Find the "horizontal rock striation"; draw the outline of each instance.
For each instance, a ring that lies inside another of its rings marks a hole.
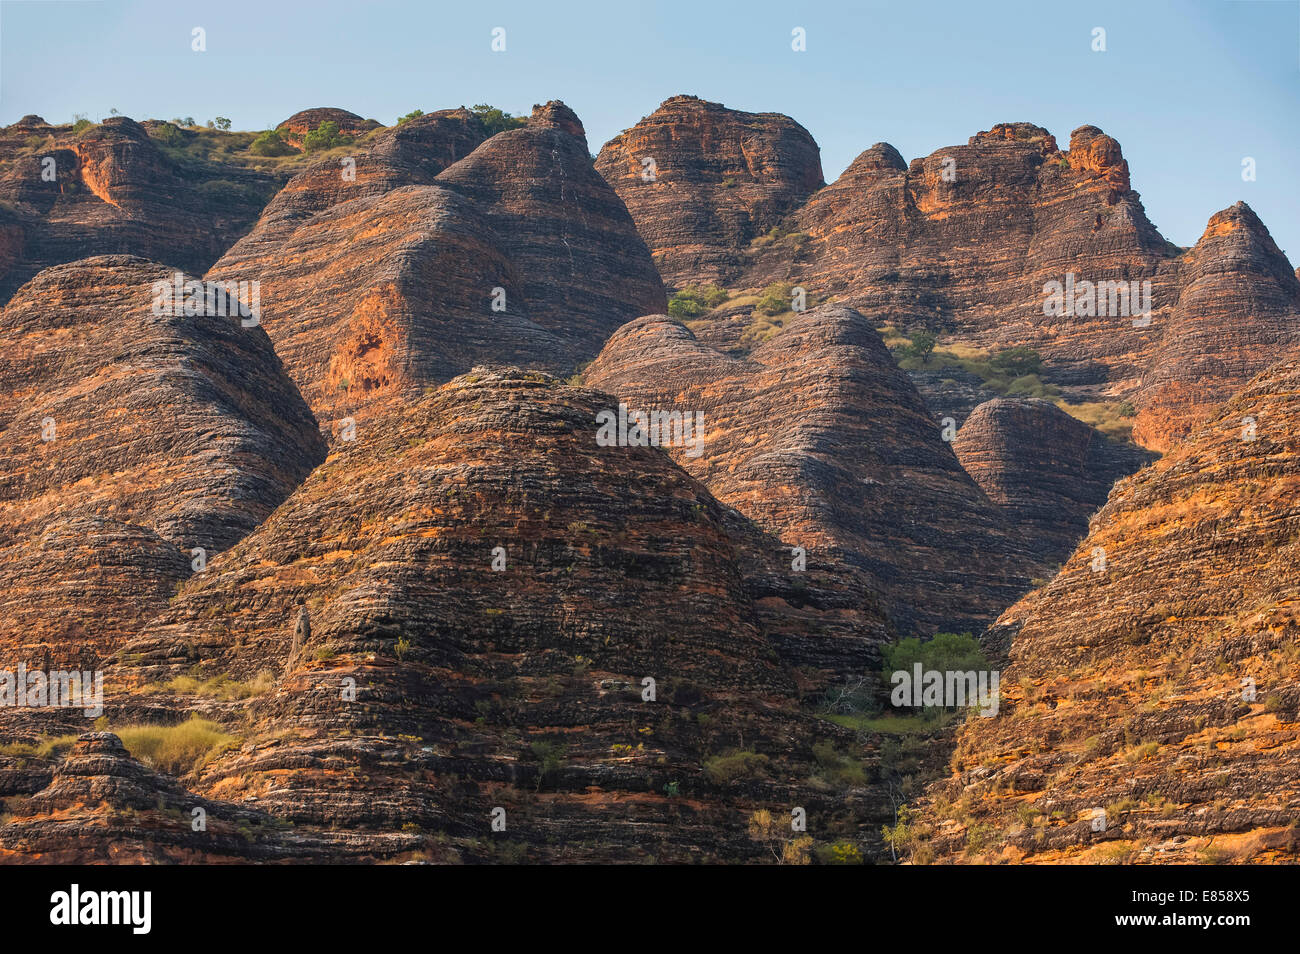
[[[408,831],[411,844],[438,845],[468,859],[591,860],[712,860],[761,856],[765,849],[748,839],[747,818],[754,809],[805,805],[822,832],[872,830],[880,815],[862,803],[868,792],[809,788],[813,743],[828,739],[849,747],[852,733],[799,714],[796,681],[767,635],[745,578],[746,547],[759,537],[655,448],[598,446],[593,421],[605,398],[530,372],[477,369],[413,403],[405,415],[384,415],[354,443],[340,446],[263,525],[192,581],[109,673],[114,684],[159,681],[193,666],[245,680],[268,669],[276,688],[241,707],[243,742],[198,771],[192,790],[210,799],[256,806],[300,828],[351,832],[349,851],[371,851],[384,832]],[[733,778],[708,764],[738,750],[748,766]],[[504,808],[507,829],[494,835],[490,817]],[[644,698],[647,676],[656,682],[655,700]]]
[[[311,413],[289,381],[264,332],[242,326],[238,317],[155,315],[153,282],[172,282],[172,270],[136,257],[103,256],[45,270],[20,290],[0,315],[0,432],[7,450],[0,464],[0,652],[6,662],[91,658],[117,647],[145,615],[165,605],[177,582],[191,574],[192,549],[215,555],[255,528],[324,456],[324,444]]]
[[[1214,215],[1196,246],[1186,253],[1181,264],[1179,297],[1136,399],[1139,411],[1134,430],[1135,439],[1152,448],[1166,450],[1182,439],[1248,379],[1294,350],[1300,331],[1300,281],[1258,217],[1249,206],[1241,202]]]
[[[99,254],[135,254],[185,271],[202,273],[252,225],[280,182],[272,175],[213,162],[179,164],[164,152],[141,125],[126,117],[113,117],[76,135],[70,127],[7,128],[0,140],[0,203],[10,207],[0,222],[0,303],[41,269]],[[25,146],[25,137],[34,132],[49,137],[38,149]]]
[[[743,360],[729,357],[702,344],[683,326],[663,316],[644,317],[620,330],[584,374],[585,383],[615,395],[631,409],[702,413],[705,439],[695,457],[687,445],[668,448],[674,459],[710,487],[714,494],[793,547],[805,547],[810,565],[832,554],[865,572],[899,634],[979,629],[1028,586],[1027,555],[1022,541],[964,472],[907,377],[897,369],[869,321],[851,309],[827,305],[800,316]]]
[[[999,505],[1023,534],[1036,559],[1047,566],[1059,565],[1070,555],[1087,530],[1090,517],[1104,504],[1114,482],[1133,473],[1158,456],[1135,446],[1112,441],[1092,427],[1073,418],[1047,400],[996,399],[977,406],[958,432],[952,447],[963,468],[995,504]]]
[[[289,183],[253,230],[212,269],[210,278],[262,280],[263,322],[293,378],[322,419],[338,420],[409,389],[437,384],[480,363],[499,362],[563,372],[594,355],[606,336],[624,320],[664,306],[663,288],[646,251],[618,197],[592,169],[579,122],[562,103],[538,107],[529,125],[487,138],[480,120],[464,109],[422,116],[375,136],[370,153],[357,157],[350,179],[336,159],[312,166]]]
[[[1042,861],[1176,862],[1297,860],[1294,818],[1300,806],[1300,739],[1296,548],[1300,538],[1300,402],[1300,365],[1289,359],[1258,376],[1190,437],[1150,467],[1121,482],[1058,577],[1002,615],[998,627],[1014,636],[997,717],[969,720],[959,738],[951,780],[935,789],[930,807],[931,847],[942,857]],[[966,834],[975,829],[986,848],[971,850]],[[1092,828],[1099,810],[1107,812],[1103,828]],[[1254,418],[1256,430],[1243,428],[1243,418]],[[943,807],[960,801],[965,813]]]
[[[274,127],[292,144],[301,149],[305,135],[315,130],[323,123],[330,122],[336,123],[342,136],[359,137],[382,126],[377,121],[365,119],[347,110],[333,107],[319,107],[300,111]]]
[[[777,113],[748,113],[689,96],[668,98],[656,111],[603,146],[595,166],[627,205],[665,280],[674,287],[703,281],[729,283],[738,276],[745,262],[742,252],[752,240],[776,226],[823,184],[818,145],[803,127],[788,117]]]
[[[1023,345],[1043,356],[1043,378],[1077,401],[1128,400],[1139,408],[1135,438],[1155,451],[1170,448],[1235,389],[1279,356],[1297,332],[1295,273],[1252,212],[1242,203],[1215,216],[1197,248],[1187,252],[1166,241],[1147,218],[1119,143],[1093,125],[1076,128],[1065,150],[1046,129],[1027,123],[1004,123],[909,163],[888,143],[879,143],[859,155],[836,181],[820,189],[800,178],[787,134],[791,121],[768,120],[770,136],[750,135],[745,115],[680,96],[605,146],[598,165],[626,200],[667,281],[676,286],[717,283],[732,289],[758,289],[779,281],[800,286],[819,301],[829,297],[908,333],[924,330],[992,352]],[[740,153],[786,158],[765,164],[786,187],[778,229],[762,241],[740,224],[747,178],[729,167],[738,161],[724,129],[749,143]],[[913,371],[936,416],[963,418],[981,398],[977,382]],[[643,181],[640,160],[656,152],[659,167],[686,170]],[[1069,303],[1045,313],[1048,298],[1067,287],[1076,290]],[[729,312],[700,320],[727,331]]]

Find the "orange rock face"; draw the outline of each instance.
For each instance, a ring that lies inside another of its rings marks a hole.
[[[825,557],[840,559],[864,571],[900,635],[979,629],[1029,585],[1023,542],[966,475],[905,374],[897,369],[870,323],[853,310],[828,305],[804,314],[744,359],[730,358],[698,342],[688,329],[665,317],[646,317],[621,328],[584,374],[584,382],[618,397],[631,409],[702,414],[704,434],[701,446],[671,446],[667,452],[718,496],[791,546],[805,548],[810,564]]]
[[[1300,402],[1300,366],[1290,359],[1261,374],[1167,456],[1120,484],[1059,576],[1005,613],[998,626],[1014,634],[1010,665],[1002,675],[1003,703],[996,718],[970,718],[959,736],[952,779],[936,788],[931,806],[932,848],[954,859],[1108,862],[1297,861],[1294,807],[1300,795],[1300,739],[1296,548],[1300,535]],[[976,828],[984,847],[969,851],[967,833]],[[962,816],[942,807],[958,800],[970,809]]]
[[[1170,448],[1212,413],[1242,382],[1291,351],[1300,332],[1300,282],[1258,217],[1244,202],[1213,215],[1197,245],[1180,261],[1180,293],[1136,400],[1139,410],[1133,436],[1143,444],[1161,451]]]
[[[666,282],[675,286],[703,281],[729,283],[739,275],[743,260],[740,252],[754,239],[775,226],[823,184],[819,148],[805,129],[788,117],[774,113],[745,113],[687,95],[667,99],[656,111],[603,146],[596,167],[622,197],[654,255]]]
[[[1197,249],[1185,253],[1164,239],[1147,218],[1119,143],[1092,125],[1076,128],[1065,151],[1046,130],[1028,123],[1005,123],[907,164],[893,147],[881,142],[859,156],[834,183],[818,189],[806,162],[795,161],[793,123],[679,97],[605,146],[598,166],[624,198],[651,246],[666,281],[676,286],[714,282],[732,289],[755,289],[781,281],[858,308],[878,325],[929,331],[990,351],[1019,346],[1033,348],[1044,360],[1043,378],[1076,401],[1128,400],[1142,410],[1134,434],[1148,448],[1162,450],[1176,443],[1220,401],[1278,356],[1279,345],[1299,333],[1292,268],[1245,206],[1216,215]],[[936,417],[963,418],[974,404],[959,386],[918,373],[915,377]],[[752,227],[756,182],[772,193],[778,213],[762,220],[780,229],[758,242]],[[786,157],[760,164],[771,176],[739,173],[736,153]],[[668,172],[644,182],[639,162],[651,153]],[[1078,291],[1064,308],[1049,308],[1048,299],[1063,286]],[[726,131],[753,147],[729,149]]]
[[[314,421],[259,328],[243,328],[238,317],[155,316],[153,282],[172,282],[172,271],[141,259],[113,255],[46,270],[17,294],[0,315],[0,424],[7,450],[0,464],[0,645],[6,663],[95,659],[118,648],[123,638],[173,595],[177,583],[192,574],[196,548],[214,556],[254,528],[321,459],[325,448]]]
[[[867,784],[812,783],[814,742],[850,746],[853,734],[800,712],[795,675],[767,633],[775,610],[754,605],[746,548],[764,539],[655,448],[598,445],[594,420],[606,397],[529,372],[477,370],[378,418],[354,443],[342,444],[258,530],[214,560],[108,669],[110,722],[131,711],[172,711],[194,704],[159,686],[197,667],[247,681],[265,670],[276,688],[249,700],[205,703],[240,739],[184,781],[208,806],[249,805],[294,824],[292,850],[330,839],[334,858],[411,857],[490,860],[506,845],[517,858],[537,861],[758,858],[767,850],[747,836],[747,817],[769,803],[802,805],[830,831],[873,840],[881,818]],[[65,767],[35,797],[0,848],[47,830],[70,785]],[[492,812],[500,806],[509,820],[503,837],[492,840]],[[740,750],[738,769],[711,760]],[[304,612],[311,623],[302,638],[291,635]]]
[[[54,142],[35,151],[24,148],[23,138],[31,129],[9,127],[0,138],[0,199],[12,207],[0,224],[0,301],[5,300],[40,269],[99,254],[131,253],[191,272],[204,272],[253,223],[278,184],[271,175],[204,162],[182,170],[155,144],[143,127],[127,117],[112,117],[76,136],[69,127],[46,127],[36,131],[51,135]]]
[[[482,124],[465,109],[425,115],[386,132],[350,167],[332,159],[314,165],[290,182],[250,233],[211,270],[210,279],[262,280],[263,322],[293,378],[322,419],[332,420],[363,411],[369,403],[407,388],[435,384],[490,360],[563,372],[594,355],[607,335],[627,318],[664,307],[663,286],[618,197],[592,169],[580,123],[562,103],[538,108],[529,126],[498,134],[485,142]]]

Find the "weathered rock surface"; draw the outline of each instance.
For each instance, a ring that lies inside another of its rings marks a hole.
[[[190,794],[175,780],[152,770],[131,757],[117,736],[106,731],[82,734],[66,757],[48,766],[49,784],[28,798],[15,800],[13,817],[0,827],[0,864],[212,864],[293,860],[318,863],[327,857],[322,845],[295,833],[273,817],[246,807],[219,803]]]
[[[677,97],[602,149],[600,168],[625,198],[667,281],[676,286],[716,282],[733,289],[757,289],[778,281],[796,284],[821,301],[829,297],[903,330],[928,331],[989,351],[1026,345],[1044,358],[1044,379],[1077,401],[1128,400],[1140,409],[1135,438],[1154,450],[1172,446],[1231,392],[1272,361],[1298,332],[1294,270],[1244,204],[1216,215],[1196,248],[1186,253],[1165,240],[1147,218],[1118,142],[1091,125],[1073,130],[1067,151],[1045,129],[1026,123],[1005,123],[910,163],[885,142],[862,153],[835,182],[818,190],[787,188],[775,240],[755,243],[752,231],[733,225],[745,178],[697,157],[716,151],[722,164],[735,159],[714,128],[749,129],[730,110]],[[913,376],[937,415],[963,417],[973,407],[969,384],[916,372]],[[1066,285],[1067,275],[1079,292],[1068,315],[1043,313],[1052,282]],[[655,153],[661,170],[680,154],[684,183],[661,171],[655,182],[642,181],[640,159]],[[808,165],[784,160],[769,165],[788,172]],[[1094,289],[1095,301],[1087,303],[1085,281]],[[1150,314],[1136,314],[1147,300]]]
[[[592,166],[583,127],[574,113],[562,103],[554,101],[535,107],[527,126],[496,134],[468,156],[440,173],[437,180],[472,199],[482,210],[523,279],[522,297],[530,317],[563,342],[578,362],[593,358],[609,335],[623,323],[644,314],[664,311],[667,303],[658,273],[623,201]]]
[[[1152,280],[1154,306],[1168,307],[1171,297],[1164,274],[1177,252],[1148,222],[1117,143],[1091,126],[1075,130],[1067,153],[1044,128],[1013,122],[973,136],[965,146],[946,147],[906,166],[895,149],[881,143],[861,155],[838,180],[816,194],[796,216],[799,229],[810,236],[802,254],[807,263],[781,263],[779,246],[755,263],[751,286],[769,279],[790,278],[903,326],[950,332],[987,348],[1029,345],[1046,358],[1055,381],[1079,385],[1124,382],[1140,373],[1153,331],[1119,315],[1044,316],[1045,285],[1072,273],[1082,282]]]
[[[182,168],[156,145],[142,126],[127,117],[112,117],[76,136],[69,127],[8,127],[0,139],[0,202],[11,206],[0,224],[0,303],[42,268],[100,254],[137,254],[189,272],[203,273],[252,224],[280,183],[269,174],[211,163],[191,163]],[[32,133],[50,135],[46,144],[33,149],[24,143]]]
[[[1051,403],[1043,400],[996,399],[977,406],[958,432],[952,447],[963,468],[995,504],[999,505],[1023,534],[1037,561],[1052,566],[1064,562],[1087,531],[1089,519],[1105,502],[1113,484],[1158,456],[1135,446],[1112,441],[1092,427],[1070,416]]]
[[[931,847],[942,858],[1114,862],[1297,861],[1296,819],[1300,806],[1300,676],[1297,547],[1300,537],[1300,364],[1290,359],[1258,376],[1202,427],[1157,462],[1120,484],[1057,579],[1005,612],[997,627],[1014,635],[1010,664],[1002,676],[1002,707],[994,719],[971,718],[960,736],[950,781],[934,790],[928,813]],[[1097,810],[1106,810],[1104,831],[1091,828]],[[963,850],[972,831],[985,848]],[[1242,429],[1246,416],[1257,421],[1257,432]]]
[[[607,335],[627,318],[665,306],[662,285],[621,201],[593,170],[578,120],[562,103],[538,107],[529,125],[487,139],[480,120],[464,109],[426,115],[376,136],[371,153],[357,156],[352,179],[334,159],[312,166],[289,183],[253,230],[211,269],[211,279],[262,279],[262,321],[293,378],[322,420],[363,412],[368,404],[409,387],[437,384],[482,362],[501,362],[562,372],[593,356]]]
[[[704,281],[729,283],[738,277],[745,260],[742,254],[752,240],[776,226],[824,184],[818,146],[805,129],[789,117],[775,113],[748,113],[689,96],[676,96],[664,101],[656,111],[603,146],[595,166],[626,203],[666,282],[675,286]]]
[[[320,107],[300,111],[277,125],[276,129],[294,146],[301,148],[303,139],[307,133],[314,131],[324,122],[333,122],[338,125],[340,134],[356,138],[382,126],[377,121],[365,119],[347,110],[331,107]]]
[[[337,422],[403,390],[444,380],[481,360],[505,358],[530,366],[564,367],[568,354],[556,338],[531,320],[521,292],[524,282],[495,230],[476,206],[450,190],[437,186],[408,186],[340,203],[310,218],[263,255],[238,249],[216,266],[209,277],[223,281],[267,275],[261,288],[262,322],[285,366],[318,416],[337,431]],[[518,294],[506,312],[492,311],[492,288]]]
[[[664,316],[645,317],[622,328],[583,375],[586,384],[618,396],[632,410],[701,413],[705,430],[702,453],[691,457],[687,446],[668,449],[676,461],[711,488],[714,494],[793,547],[805,547],[810,565],[830,555],[865,571],[899,634],[979,629],[1028,587],[1029,559],[1022,541],[961,468],[907,377],[897,369],[870,322],[853,310],[826,305],[802,315],[744,359],[731,358],[701,344],[686,328]]]
[[[404,414],[383,414],[353,444],[341,445],[258,530],[218,558],[109,670],[115,686],[198,670],[246,679],[267,668],[279,679],[274,690],[226,712],[244,742],[199,771],[192,790],[215,801],[253,804],[300,829],[348,830],[354,841],[338,851],[379,851],[369,839],[402,830],[410,842],[473,859],[523,857],[532,860],[711,860],[761,857],[765,850],[746,835],[751,810],[805,805],[821,840],[850,832],[874,842],[881,816],[868,789],[810,785],[814,741],[854,746],[852,733],[798,712],[796,679],[768,637],[744,576],[746,529],[698,483],[655,448],[597,446],[594,419],[607,398],[532,373],[478,369],[411,403]],[[704,765],[734,750],[752,752],[752,765],[729,781]],[[311,632],[296,646],[292,632],[305,605]],[[505,808],[506,832],[491,833],[493,807]],[[642,699],[647,676],[657,681],[655,702]]]
[[[0,435],[6,450],[0,461],[0,656],[6,662],[93,658],[116,647],[146,615],[157,611],[191,570],[192,549],[220,552],[258,525],[324,456],[324,443],[311,414],[287,377],[262,330],[242,327],[239,318],[153,315],[153,282],[172,280],[172,270],[136,257],[103,256],[45,270],[21,289],[0,315]]]
[[[1213,215],[1197,245],[1182,257],[1178,300],[1136,399],[1139,411],[1134,430],[1135,439],[1152,448],[1164,450],[1178,442],[1248,379],[1293,350],[1300,335],[1300,281],[1258,217],[1244,202]]]

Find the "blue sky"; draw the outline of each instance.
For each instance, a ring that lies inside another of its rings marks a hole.
[[[99,120],[113,107],[134,118],[224,115],[242,129],[268,128],[303,107],[339,106],[389,124],[403,112],[488,102],[519,114],[553,97],[566,101],[584,121],[592,150],[675,94],[688,93],[746,110],[786,112],[807,127],[819,143],[828,181],[870,144],[887,140],[909,159],[958,142],[1001,121],[1031,121],[1048,128],[1066,146],[1071,129],[1090,122],[1120,140],[1149,215],[1168,239],[1192,245],[1212,213],[1242,198],[1253,206],[1296,265],[1300,257],[1300,0],[1126,0],[1122,2],[843,2],[809,3],[627,0],[601,3],[385,2],[318,0],[308,3],[97,0],[0,0],[0,124],[32,112],[60,122],[79,112]],[[1257,181],[1243,182],[1240,163],[1248,155],[1257,161]],[[791,51],[791,29],[806,29],[807,52]],[[491,30],[506,28],[506,52],[491,52]],[[1092,29],[1106,28],[1107,52],[1091,51]],[[207,52],[191,51],[191,30],[206,30]]]

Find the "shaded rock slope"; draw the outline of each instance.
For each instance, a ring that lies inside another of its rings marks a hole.
[[[0,652],[7,663],[94,659],[116,648],[144,617],[165,605],[179,581],[189,576],[195,547],[215,555],[255,528],[324,457],[324,444],[312,415],[286,375],[264,332],[242,327],[239,318],[154,316],[152,284],[173,279],[171,269],[136,257],[105,256],[47,269],[21,289],[0,314],[0,434],[6,450],[0,461]]]
[[[211,271],[210,278],[263,279],[263,321],[291,375],[322,419],[338,418],[409,386],[437,384],[484,361],[566,371],[594,355],[610,332],[627,319],[665,307],[664,292],[650,257],[618,197],[593,169],[580,122],[562,103],[537,106],[528,125],[487,138],[480,121],[464,109],[424,115],[376,136],[372,149],[348,169],[333,158],[312,166],[289,183],[248,236],[233,247]]]
[[[818,844],[845,837],[877,847],[883,800],[870,777],[837,781],[811,751],[818,742],[863,758],[853,734],[799,709],[799,679],[769,635],[746,578],[756,545],[786,556],[779,542],[737,525],[738,518],[656,448],[598,447],[593,419],[607,399],[531,372],[480,370],[456,379],[397,414],[384,414],[353,443],[343,444],[257,530],[214,560],[109,668],[108,723],[200,710],[238,738],[183,779],[187,788],[228,819],[231,804],[271,815],[301,836],[329,841],[334,858],[419,857],[428,860],[731,860],[770,857],[768,846],[750,839],[749,816],[761,808],[787,819],[793,806],[804,807]],[[246,681],[265,671],[275,687],[250,699],[225,703],[175,694],[170,677],[221,673]],[[15,810],[16,824],[0,832],[0,849],[21,836],[37,847],[66,786],[56,775]],[[305,639],[291,635],[302,606],[311,620]],[[265,851],[316,850],[271,840]],[[504,808],[505,831],[491,830],[494,808]]]
[[[1056,566],[1067,558],[1087,531],[1090,517],[1104,504],[1113,485],[1159,456],[1130,444],[1113,441],[1067,414],[1049,401],[998,399],[979,405],[960,428],[952,447],[962,466],[988,497],[1006,512],[1012,524],[1020,528],[1031,551],[1040,562]]]
[[[1296,861],[1300,844],[1295,825],[1300,806],[1300,576],[1296,552],[1300,539],[1300,364],[1291,359],[1267,370],[1220,408],[1211,421],[1156,463],[1121,483],[1091,525],[1090,533],[1054,581],[1005,612],[997,628],[1014,637],[997,717],[969,720],[959,738],[951,779],[936,788],[927,810],[931,850],[944,859],[1119,862]],[[1102,830],[1092,830],[1099,809],[1107,812]]]
[[[788,117],[777,113],[747,113],[689,96],[677,96],[603,146],[595,165],[627,205],[666,282],[676,286],[702,281],[729,283],[737,279],[745,263],[742,251],[756,238],[776,226],[823,184],[818,146],[805,129]]]
[[[906,375],[897,369],[869,321],[849,308],[825,306],[797,317],[782,333],[739,360],[702,345],[685,327],[664,316],[648,316],[622,327],[584,374],[584,383],[618,396],[632,410],[703,414],[704,441],[696,457],[688,445],[668,448],[678,463],[709,486],[714,494],[793,547],[805,547],[810,565],[829,555],[863,569],[900,634],[979,629],[1027,588],[1031,562],[1021,539],[963,470]]]
[[[76,135],[70,126],[51,127],[37,120],[8,127],[0,137],[0,303],[41,269],[99,254],[135,254],[192,273],[203,273],[252,225],[281,181],[272,175],[217,162],[189,162],[183,166],[161,149],[142,125],[126,117],[112,117]]]

